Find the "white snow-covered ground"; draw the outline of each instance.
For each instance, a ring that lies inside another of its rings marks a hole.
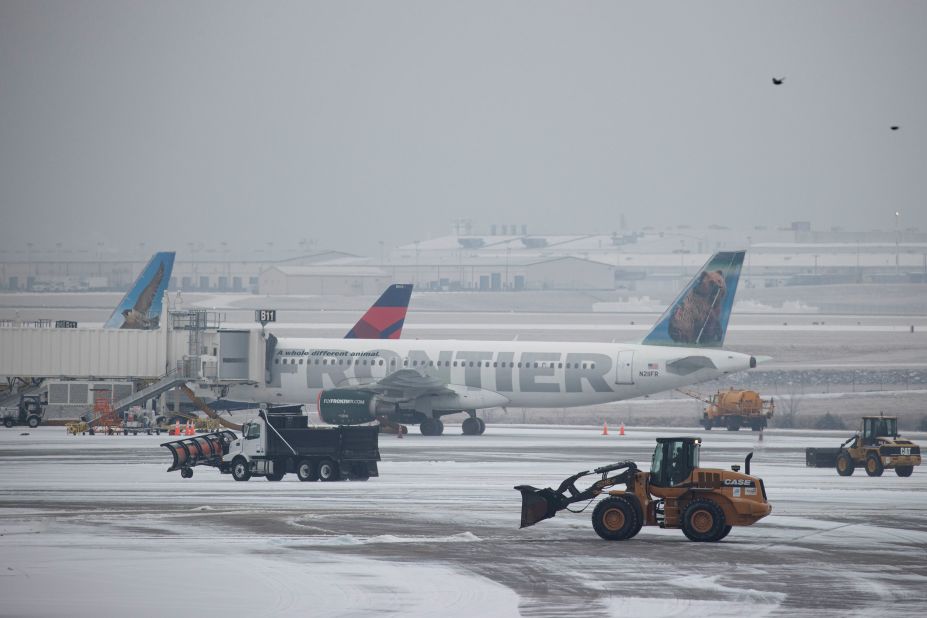
[[[675,616],[679,615],[864,616],[891,606],[893,613],[927,614],[927,469],[917,469],[912,477],[838,477],[833,470],[804,468],[804,447],[839,445],[846,432],[769,431],[759,443],[756,434],[689,430],[633,429],[621,437],[588,427],[490,426],[483,437],[464,437],[450,424],[441,438],[381,436],[381,476],[364,483],[299,483],[292,475],[275,484],[259,479],[240,484],[210,468],[198,468],[191,480],[165,471],[171,459],[159,436],[67,436],[63,428],[0,430],[0,616],[161,616],[169,614],[364,616],[379,613],[407,616]],[[703,466],[729,466],[754,449],[753,473],[764,478],[774,514],[751,527],[737,528],[720,544],[694,544],[677,530],[645,529],[632,541],[609,544],[592,532],[588,514],[564,514],[519,531],[520,498],[513,485],[553,486],[575,471],[629,458],[646,467],[657,435],[703,435]]]

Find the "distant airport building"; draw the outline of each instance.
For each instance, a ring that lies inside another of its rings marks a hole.
[[[310,295],[372,295],[380,292],[393,282],[388,272],[380,268],[372,266],[319,264],[314,266],[271,266],[260,273],[258,281],[258,290],[260,294],[271,295],[299,294]]]
[[[459,219],[452,234],[407,244],[385,251],[381,241],[378,257],[364,257],[339,251],[302,252],[312,244],[303,241],[299,250],[268,246],[240,255],[224,245],[219,249],[196,246],[178,254],[168,288],[173,291],[278,294],[375,294],[392,282],[413,282],[418,290],[520,291],[525,290],[600,290],[623,289],[662,297],[677,292],[714,251],[725,249],[748,249],[741,284],[747,287],[857,283],[923,283],[927,278],[927,233],[914,229],[895,229],[852,232],[836,228],[815,231],[809,221],[796,221],[781,227],[756,226],[740,231],[722,225],[646,227],[630,231],[623,223],[612,233],[576,234],[528,234],[528,225],[498,222],[479,235],[470,219]],[[149,255],[120,256],[87,250],[60,249],[19,252],[0,248],[0,291],[122,291],[128,288]]]

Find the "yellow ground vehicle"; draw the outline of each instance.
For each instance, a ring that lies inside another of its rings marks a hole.
[[[609,495],[597,504],[592,515],[593,528],[600,537],[607,540],[625,540],[634,537],[644,525],[657,525],[663,528],[680,528],[691,541],[712,542],[724,539],[734,526],[751,525],[771,512],[762,479],[748,475],[752,453],[745,459],[745,474],[739,473],[740,465],[734,465],[730,471],[721,469],[703,469],[699,467],[700,439],[691,437],[657,438],[650,472],[641,472],[633,462],[625,461],[578,473],[565,479],[556,491],[550,488],[540,489],[525,485],[515,487],[522,495],[521,528],[526,527],[553,516],[572,503],[593,499],[603,494]],[[580,478],[592,474],[601,474],[602,478],[583,491],[577,489],[575,482]],[[605,490],[620,483],[626,483],[626,490]],[[607,475],[618,470],[624,471],[612,476]]]
[[[738,431],[742,426],[749,427],[754,431],[760,431],[766,427],[769,419],[773,416],[775,407],[773,399],[763,400],[758,392],[750,390],[736,390],[732,388],[728,390],[720,390],[708,400],[703,400],[708,404],[702,416],[701,423],[706,430],[719,426],[732,431]]]
[[[881,476],[885,469],[894,469],[898,477],[907,477],[911,475],[914,467],[921,464],[920,447],[909,440],[900,438],[897,429],[897,417],[879,416],[863,416],[860,430],[846,441],[838,448],[806,448],[806,465],[810,467],[827,467],[834,466],[840,476],[851,476],[857,466],[863,466],[869,476]]]

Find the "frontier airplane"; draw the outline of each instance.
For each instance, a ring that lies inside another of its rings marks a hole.
[[[294,338],[271,339],[267,383],[255,386],[235,386],[228,394],[229,399],[274,405],[316,402],[323,421],[345,425],[380,420],[382,424],[419,424],[423,435],[443,434],[442,416],[466,412],[462,433],[473,436],[485,432],[485,424],[476,411],[494,407],[577,407],[619,401],[702,382],[757,366],[753,356],[722,350],[722,348],[745,252],[717,252],[688,284],[640,344],[561,342],[426,340],[399,340],[394,318],[404,317],[404,306],[395,317],[388,306],[380,320],[373,307],[366,317],[371,327],[363,338],[330,339]]]

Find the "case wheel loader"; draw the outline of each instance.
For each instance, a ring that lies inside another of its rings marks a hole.
[[[578,502],[590,501],[601,495],[608,496],[598,502],[592,514],[593,529],[603,540],[630,540],[646,525],[656,525],[662,528],[679,528],[690,540],[698,542],[715,542],[725,538],[734,526],[751,525],[771,512],[762,479],[750,475],[751,452],[745,460],[745,474],[739,473],[740,465],[733,465],[730,470],[699,468],[700,439],[689,437],[657,438],[650,473],[639,470],[634,462],[628,460],[577,473],[564,480],[556,490],[549,488],[539,489],[526,485],[515,486],[522,496],[521,528],[533,525]],[[577,489],[576,481],[586,476],[598,474],[602,477],[584,490]],[[624,483],[626,489],[608,489]]]

